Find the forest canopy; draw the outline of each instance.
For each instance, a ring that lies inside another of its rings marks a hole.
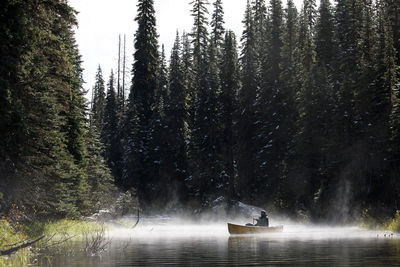
[[[41,212],[62,216],[88,213],[105,204],[114,184],[122,191],[135,189],[142,207],[147,210],[208,209],[219,203],[224,203],[227,210],[238,201],[265,207],[288,216],[316,221],[351,221],[366,213],[372,216],[390,216],[400,209],[400,118],[400,2],[393,0],[320,0],[305,0],[299,11],[291,0],[248,0],[243,20],[243,31],[240,39],[231,31],[225,28],[222,1],[191,0],[193,26],[190,32],[178,33],[168,60],[158,39],[154,0],[138,0],[136,19],[137,26],[131,88],[127,99],[121,88],[120,74],[111,72],[107,83],[99,65],[89,110],[84,96],[81,61],[73,30],[76,25],[75,11],[63,0],[35,1],[7,1],[1,6],[0,120],[0,200],[4,210],[8,203],[17,202],[39,207]]]

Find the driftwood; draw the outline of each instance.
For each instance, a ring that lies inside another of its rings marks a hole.
[[[21,249],[25,248],[34,244],[43,239],[46,236],[42,236],[34,240],[20,245],[6,250],[0,251],[0,255],[2,256],[9,255]]]
[[[13,247],[20,244],[24,243],[26,241],[19,241],[19,242],[11,244],[8,244],[4,246],[6,247]]]

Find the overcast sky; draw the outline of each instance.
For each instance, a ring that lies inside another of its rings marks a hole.
[[[103,75],[106,81],[108,80],[111,70],[116,71],[117,67],[118,51],[118,34],[122,35],[126,34],[127,67],[128,73],[127,81],[130,80],[130,72],[133,59],[133,36],[137,28],[135,20],[137,9],[137,0],[69,0],[69,3],[80,13],[77,15],[79,26],[76,30],[76,38],[83,61],[85,89],[91,89],[94,83],[94,79],[97,68],[100,63],[103,71]],[[183,31],[191,31],[193,20],[190,14],[191,7],[189,3],[193,0],[154,0],[157,20],[157,30],[159,34],[159,45],[164,44],[167,55],[169,55],[175,38],[176,30]],[[247,0],[223,0],[225,27],[232,30],[240,37],[243,29],[242,22]],[[295,0],[296,5],[300,8],[302,0]],[[208,12],[212,13],[212,7],[210,4]],[[286,5],[286,0],[281,1]],[[215,0],[209,0],[211,4]]]

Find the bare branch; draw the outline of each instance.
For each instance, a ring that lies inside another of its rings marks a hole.
[[[37,239],[20,245],[7,250],[0,251],[0,256],[9,255],[19,250],[27,247],[30,246],[43,239],[46,236],[42,236],[38,238]]]

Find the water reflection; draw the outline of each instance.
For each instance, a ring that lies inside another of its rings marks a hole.
[[[229,237],[229,250],[231,253],[231,258],[234,259],[237,266],[242,266],[243,261],[247,261],[243,264],[263,263],[269,265],[285,265],[308,266],[312,265],[321,266],[388,266],[400,264],[399,251],[393,251],[393,248],[399,246],[399,239],[393,239],[353,238],[352,237],[346,238],[341,237],[325,239],[319,238],[312,239],[296,238],[271,239],[264,237]]]
[[[169,227],[164,225],[151,228],[143,227],[134,231],[130,230],[117,230],[111,233],[112,242],[109,250],[100,257],[88,257],[82,253],[77,253],[73,256],[57,255],[51,258],[51,265],[41,258],[37,266],[64,266],[68,267],[79,266],[206,266],[278,266],[282,265],[309,266],[387,266],[400,265],[400,240],[396,238],[385,238],[377,237],[377,233],[362,231],[355,228],[304,228],[293,226],[286,227],[283,233],[257,236],[229,236],[225,225],[209,226],[177,226]],[[84,244],[76,243],[77,249]]]

